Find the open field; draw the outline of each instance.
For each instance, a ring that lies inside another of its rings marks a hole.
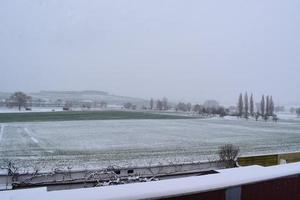
[[[14,113],[0,113],[0,123],[15,122],[32,122],[55,121],[64,121],[85,120],[112,120],[119,119],[117,120],[124,119],[182,119],[191,118],[185,116],[171,115],[156,113],[145,112],[123,111],[66,111],[64,112],[30,112],[24,113],[26,112]]]
[[[287,152],[300,151],[300,120],[281,120],[277,123],[231,118],[212,118],[210,119],[169,119],[161,120],[157,119],[131,120],[95,120],[73,121],[39,122],[13,123],[1,123],[0,136],[0,164],[4,166],[4,162],[9,160],[18,165],[28,169],[39,168],[47,169],[62,168],[69,166],[78,169],[101,167],[112,165],[124,166],[145,165],[175,162],[185,162],[205,160],[213,158],[218,147],[226,143],[232,143],[240,146],[242,155]]]

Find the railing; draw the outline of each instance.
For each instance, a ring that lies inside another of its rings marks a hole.
[[[47,187],[47,190],[59,190],[79,188],[92,187],[96,185],[119,184],[130,182],[139,182],[139,179],[144,179],[141,181],[147,181],[150,179],[165,179],[174,177],[187,176],[198,174],[203,174],[212,173],[211,171],[224,168],[220,162],[214,161],[204,161],[206,162],[189,163],[175,164],[150,166],[139,167],[121,168],[114,166],[103,169],[77,170],[62,170],[50,172],[20,173],[8,174],[7,172],[0,175],[0,190],[13,189],[18,189],[34,187]]]
[[[277,200],[296,200],[300,199],[300,162],[296,163],[268,167],[252,166],[235,168],[222,170],[217,170],[220,173],[201,176],[197,176],[150,182],[101,187],[82,189],[47,192],[46,188],[40,188],[24,190],[16,190],[0,192],[0,200],[37,199],[58,200],[63,199],[82,200],[86,199],[93,200],[101,200],[105,199],[116,200],[158,199],[166,199],[171,200],[182,199],[203,199],[208,200],[212,199],[217,200],[262,200],[268,199]]]

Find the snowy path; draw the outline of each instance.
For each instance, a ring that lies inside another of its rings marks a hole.
[[[39,142],[36,138],[32,137],[30,137],[33,142],[38,144]]]
[[[6,127],[4,125],[0,125],[0,144],[1,142],[4,131],[4,127]]]
[[[34,143],[38,144],[39,142],[37,139],[32,136],[31,136],[30,132],[28,128],[24,128],[24,130],[30,137],[30,138]]]

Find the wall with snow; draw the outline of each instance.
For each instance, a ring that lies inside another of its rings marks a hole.
[[[274,166],[269,167],[253,166],[243,167],[230,169],[220,170],[218,174],[173,179],[151,182],[130,184],[93,188],[70,190],[47,192],[46,188],[42,188],[8,191],[0,192],[0,200],[15,200],[34,199],[57,200],[63,199],[64,200],[102,200],[106,199],[115,200],[122,200],[153,199],[166,199],[168,198],[175,199],[189,195],[196,195],[207,192],[227,190],[233,188],[237,188],[237,191],[241,191],[241,196],[235,196],[234,189],[227,195],[223,198],[230,199],[237,198],[245,200],[258,199],[258,200],[263,198],[256,198],[255,194],[251,193],[251,186],[255,187],[255,184],[263,184],[276,180],[290,188],[297,183],[298,180],[300,184],[300,162],[296,163]],[[297,199],[300,194],[300,190],[293,190],[288,199]],[[277,200],[282,199],[285,195],[280,193],[276,199]],[[243,195],[243,191],[248,191],[248,196]],[[278,184],[273,187],[277,188]],[[263,193],[267,194],[268,190]],[[268,186],[263,187],[268,189]],[[248,197],[252,195],[253,198]]]

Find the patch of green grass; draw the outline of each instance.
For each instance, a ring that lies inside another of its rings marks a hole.
[[[125,119],[186,119],[191,117],[171,115],[155,113],[140,112],[118,111],[67,111],[63,112],[39,112],[17,113],[0,113],[0,123],[9,122],[29,122],[58,121],[62,121],[85,120],[111,120],[120,119],[118,120]]]

